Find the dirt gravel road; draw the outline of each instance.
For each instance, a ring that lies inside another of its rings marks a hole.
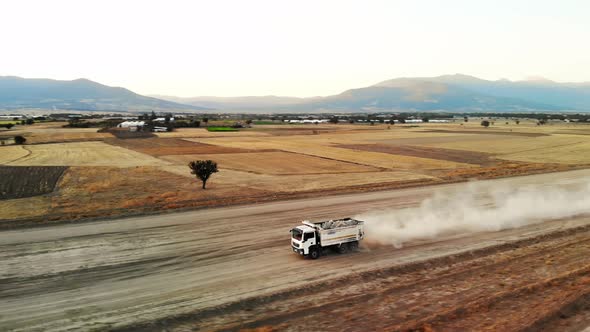
[[[362,248],[360,252],[343,255],[329,255],[314,261],[303,259],[290,251],[288,230],[301,220],[341,217],[384,208],[401,208],[414,206],[436,191],[457,191],[467,184],[447,185],[279,202],[95,222],[0,232],[0,330],[19,331],[187,330],[234,330],[259,327],[293,330],[309,330],[307,319],[313,320],[315,330],[393,330],[422,329],[461,330],[475,327],[508,330],[537,329],[544,324],[559,324],[560,310],[571,309],[568,317],[581,317],[574,308],[588,297],[590,264],[590,217],[582,215],[564,220],[550,220],[516,229],[474,234],[456,234],[410,242],[400,249],[389,246]],[[590,174],[588,170],[492,180],[512,186],[543,183],[548,186],[567,186]],[[570,330],[585,329],[587,321],[571,318]]]

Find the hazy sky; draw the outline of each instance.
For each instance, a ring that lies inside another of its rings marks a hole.
[[[463,73],[489,79],[520,79],[530,76],[542,76],[558,81],[590,81],[590,1],[533,1],[436,0],[380,1],[283,1],[279,0],[259,1],[129,1],[2,0],[0,4],[0,75],[63,79],[88,78],[108,85],[123,86],[142,94],[164,94],[182,96],[216,95],[220,96],[271,95],[313,96],[335,94],[349,88],[361,87],[399,76],[432,76],[444,74]]]

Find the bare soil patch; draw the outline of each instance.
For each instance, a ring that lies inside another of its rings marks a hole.
[[[20,198],[35,196],[49,193],[53,191],[58,181],[67,167],[58,166],[52,167],[26,167],[0,166],[0,200]]]
[[[148,138],[144,139],[111,139],[105,140],[106,143],[143,153],[156,157],[168,155],[205,154],[236,153],[244,153],[254,151],[245,149],[225,147],[202,143],[193,142],[178,138]]]
[[[349,149],[387,153],[397,155],[401,155],[418,157],[443,160],[469,164],[484,165],[494,164],[495,162],[489,154],[478,152],[453,150],[449,149],[412,146],[397,146],[382,144],[342,144],[336,146]]]

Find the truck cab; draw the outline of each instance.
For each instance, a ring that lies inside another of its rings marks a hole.
[[[317,248],[319,243],[318,235],[315,229],[306,225],[302,225],[291,229],[291,242],[292,250],[295,252],[305,256],[309,256],[314,259],[319,256],[319,249]]]
[[[322,221],[312,222],[306,220],[302,221],[302,224],[290,230],[292,251],[299,254],[316,260],[327,249],[333,249],[342,254],[351,251],[357,250],[359,246],[359,241],[364,238],[363,221],[350,218],[342,218]]]

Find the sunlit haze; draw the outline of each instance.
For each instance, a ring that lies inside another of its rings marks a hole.
[[[539,76],[558,81],[590,81],[590,46],[588,42],[590,2],[584,1],[223,1],[19,1],[2,1],[0,5],[0,28],[2,32],[0,59],[0,74],[36,78],[73,79],[83,77],[109,85],[126,87],[138,93],[183,96],[223,96],[268,95],[308,96],[337,94],[347,89],[366,86],[388,79],[405,76],[431,76],[461,73],[488,79],[521,79],[531,76]]]

